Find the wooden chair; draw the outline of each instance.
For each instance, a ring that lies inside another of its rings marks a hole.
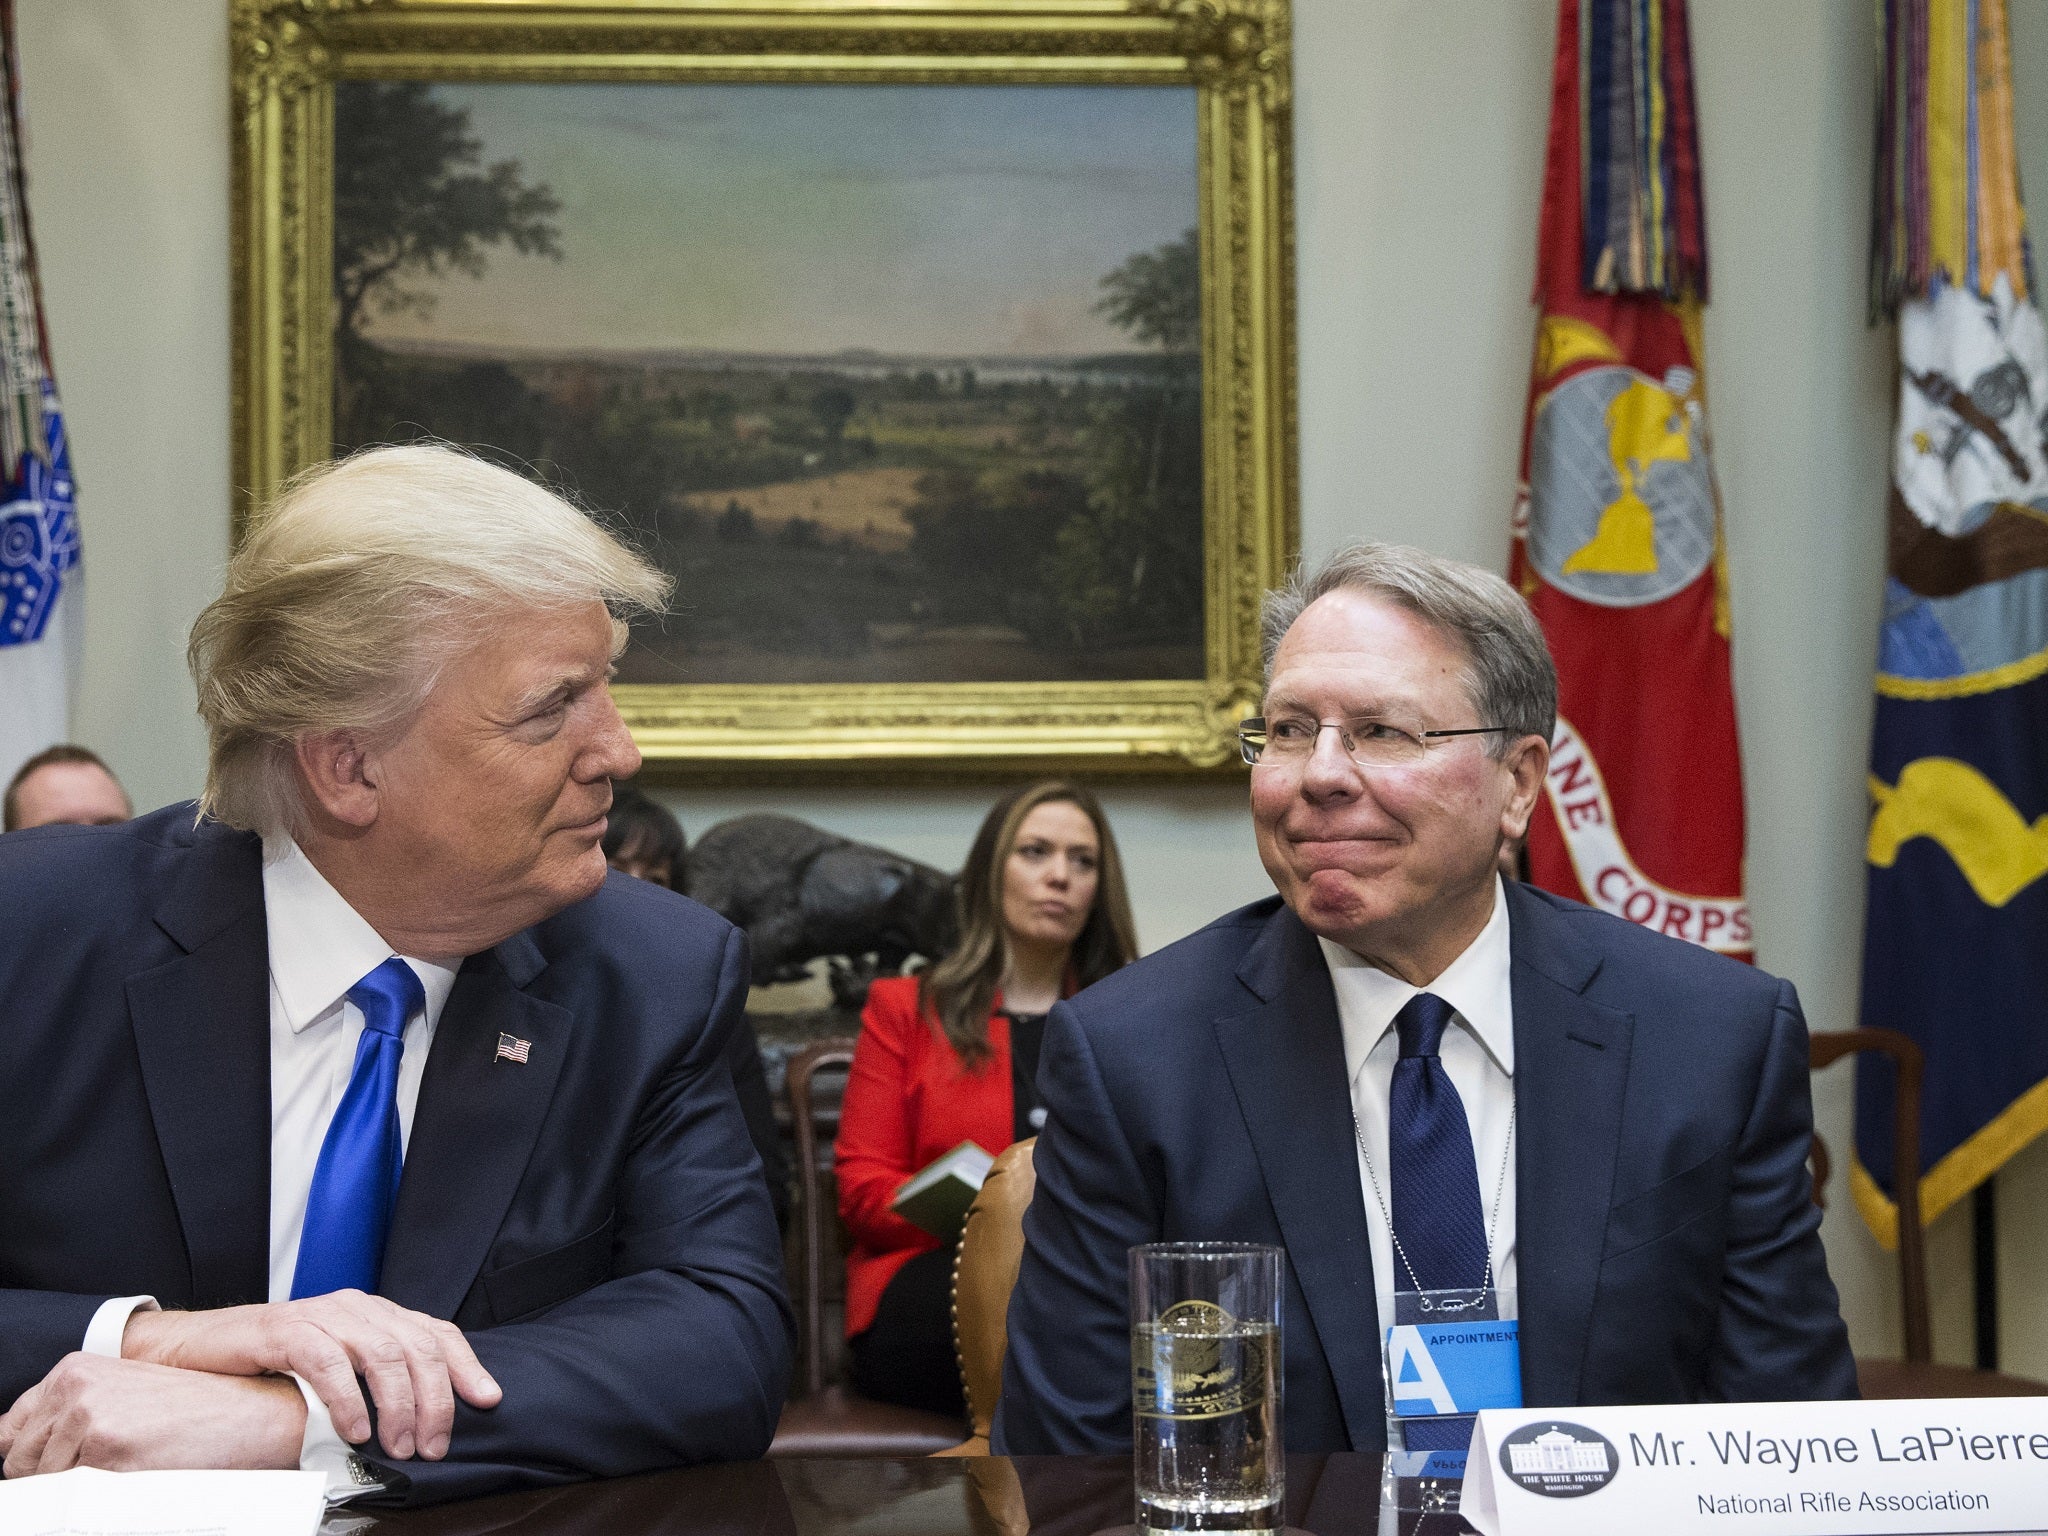
[[[1892,1062],[1894,1087],[1893,1184],[1898,1214],[1897,1245],[1904,1352],[1903,1360],[1858,1359],[1858,1382],[1863,1397],[1871,1399],[1951,1398],[2048,1393],[2048,1385],[1995,1372],[1934,1362],[1919,1189],[1921,1086],[1924,1074],[1924,1055],[1912,1038],[1890,1029],[1862,1028],[1810,1036],[1810,1067],[1817,1072],[1846,1056],[1868,1051],[1883,1055]],[[1819,1205],[1831,1160],[1819,1134],[1813,1136],[1814,1200]]]
[[[960,1441],[959,1423],[942,1415],[880,1403],[859,1396],[839,1379],[843,1363],[836,1331],[828,1327],[827,1276],[844,1268],[830,1157],[832,1136],[819,1133],[828,1116],[836,1131],[837,1099],[828,1103],[816,1088],[819,1074],[850,1068],[855,1042],[849,1037],[814,1042],[789,1060],[785,1087],[796,1144],[799,1241],[797,1282],[801,1359],[800,1392],[784,1408],[769,1456],[919,1456],[952,1446]]]
[[[1007,1308],[1025,1249],[1021,1223],[1035,1191],[1034,1137],[1011,1145],[997,1157],[967,1215],[955,1263],[953,1311],[955,1337],[972,1432],[969,1440],[939,1455],[987,1456],[993,1417],[1000,1392],[1006,1341]]]

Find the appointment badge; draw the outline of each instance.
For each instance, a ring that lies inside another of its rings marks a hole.
[[[1737,1531],[1746,1536],[1881,1536],[2041,1529],[2048,1518],[2048,1397],[1987,1399],[1572,1408],[1568,1419],[1540,1409],[1482,1411],[1476,1425],[1459,1513],[1485,1536],[1686,1536]]]

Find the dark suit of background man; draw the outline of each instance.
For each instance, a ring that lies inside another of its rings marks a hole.
[[[1387,1438],[1379,1347],[1398,1258],[1442,1235],[1425,1224],[1450,1200],[1404,1201],[1403,1161],[1439,1151],[1418,1147],[1400,1073],[1448,1076],[1469,1127],[1457,1140],[1474,1269],[1519,1292],[1522,1397],[1527,1406],[1853,1397],[1854,1371],[1809,1196],[1807,1035],[1792,987],[1754,969],[1498,877],[1498,850],[1523,834],[1546,774],[1557,684],[1540,632],[1522,601],[1497,576],[1413,550],[1364,544],[1268,601],[1266,715],[1245,730],[1257,846],[1280,895],[1238,911],[1056,1007],[1044,1038],[1040,1085],[1050,1116],[1040,1140],[994,1444],[1008,1453],[1104,1452],[1130,1443],[1126,1248],[1153,1240],[1239,1240],[1285,1245],[1284,1418],[1290,1450],[1383,1449]],[[1436,1009],[1441,1041],[1415,1023]]]
[[[611,785],[640,761],[606,684],[629,611],[659,604],[665,579],[565,502],[507,472],[432,447],[375,450],[292,488],[232,560],[224,593],[197,621],[190,652],[211,747],[205,800],[116,827],[26,831],[0,840],[0,1045],[0,1422],[8,1477],[84,1464],[111,1467],[310,1466],[330,1473],[330,1490],[416,1502],[763,1452],[789,1373],[791,1329],[770,1202],[722,1059],[750,972],[738,931],[681,896],[608,872],[601,846]]]

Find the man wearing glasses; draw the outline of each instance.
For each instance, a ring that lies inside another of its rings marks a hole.
[[[1287,1449],[1463,1451],[1472,1407],[1854,1397],[1855,1373],[1810,1198],[1807,1033],[1792,986],[1742,964],[1502,878],[1500,851],[1523,836],[1545,780],[1556,705],[1556,675],[1534,616],[1498,576],[1413,549],[1364,543],[1267,598],[1265,712],[1240,728],[1259,852],[1277,891],[1056,1007],[1046,1031],[1039,1082],[1046,1108],[994,1444],[1005,1453],[1108,1452],[1132,1437],[1126,1250],[1139,1242],[1200,1239],[1277,1244],[1286,1250],[1282,1365]],[[1404,1356],[1403,1326],[1453,1315],[1495,1350],[1490,1385],[1445,1387],[1430,1362]]]

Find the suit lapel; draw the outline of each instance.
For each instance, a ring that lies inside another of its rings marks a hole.
[[[1600,955],[1580,940],[1558,910],[1514,882],[1509,883],[1517,1120],[1517,1258],[1524,1400],[1534,1406],[1577,1403],[1619,1149],[1634,1016],[1592,1002],[1583,995],[1600,967]]]
[[[1376,1298],[1341,1034],[1329,972],[1314,938],[1291,912],[1281,907],[1248,953],[1237,975],[1260,1001],[1247,1010],[1218,1018],[1217,1038],[1292,1266],[1334,1380],[1352,1447],[1373,1450],[1384,1444],[1384,1412],[1378,1359]]]
[[[126,984],[131,1025],[152,1123],[185,1240],[191,1275],[190,1307],[201,1308],[265,1301],[268,1295],[270,1124],[267,939],[257,839],[209,824],[200,829],[155,920],[185,953],[165,964],[129,977]]]
[[[476,1281],[527,1165],[569,1048],[572,1014],[519,990],[545,967],[532,938],[520,935],[465,962],[438,1023],[422,1081],[381,1276],[380,1292],[400,1305],[451,1319]],[[496,1059],[499,1034],[530,1042],[529,1059],[524,1064]]]

